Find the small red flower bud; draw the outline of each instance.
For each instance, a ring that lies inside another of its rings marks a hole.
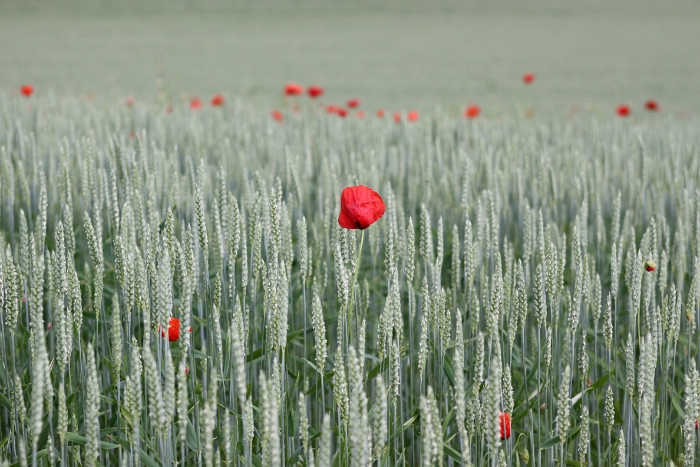
[[[509,439],[511,435],[511,418],[509,412],[499,412],[500,436],[502,440]]]

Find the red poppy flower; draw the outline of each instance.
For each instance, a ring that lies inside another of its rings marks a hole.
[[[365,115],[363,111],[357,111],[356,113],[356,117],[360,119],[363,119]]]
[[[616,108],[617,115],[621,117],[625,117],[629,116],[631,112],[631,108],[628,105],[624,104],[620,104],[622,105],[618,105],[617,110]]]
[[[213,96],[211,100],[211,105],[212,107],[216,107],[220,106],[224,104],[224,97],[220,94],[216,94],[218,95]]]
[[[525,73],[522,78],[524,83],[527,84],[531,84],[535,79],[535,75],[532,73]]]
[[[326,112],[330,114],[338,113],[339,107],[334,105],[329,105],[327,106],[326,107]]]
[[[26,97],[30,97],[33,93],[34,89],[32,85],[22,85],[20,89],[22,95],[24,95]]]
[[[649,99],[645,104],[645,108],[649,111],[658,111],[659,109],[659,105],[657,101],[653,99]]]
[[[511,435],[511,415],[507,412],[499,412],[500,435],[502,440],[509,439]]]
[[[360,100],[358,99],[351,99],[347,101],[347,107],[351,108],[355,108],[359,107],[360,104]]]
[[[378,118],[384,118],[385,114],[385,113],[383,109],[378,109],[380,110],[377,110],[376,114]]]
[[[133,97],[130,96],[125,99],[125,104],[130,107],[131,107],[134,105],[135,101],[134,97]]]
[[[324,93],[324,89],[320,86],[316,85],[312,85],[307,89],[307,93],[309,97],[313,99],[319,97]]]
[[[189,375],[190,372],[189,367],[190,366],[186,366],[185,369],[185,375]]]
[[[464,117],[472,119],[475,118],[479,115],[481,110],[479,106],[477,105],[470,105],[465,109],[464,113]]]
[[[386,207],[380,195],[375,191],[368,187],[361,185],[356,186],[346,187],[341,194],[341,211],[338,220],[340,226],[347,229],[366,229],[384,215]]]
[[[650,260],[644,263],[645,269],[647,272],[651,272],[655,271],[657,266],[655,262]]]
[[[168,114],[172,113],[172,106],[170,105],[168,105],[165,110],[166,114]]]
[[[190,99],[190,109],[195,110],[199,109],[202,107],[202,103],[199,97],[195,96]]]
[[[172,316],[169,321],[168,330],[168,340],[171,342],[177,341],[180,336],[180,320]]]
[[[338,108],[337,107],[336,112],[339,116],[343,118],[347,116],[347,110],[342,108]]]
[[[400,123],[401,121],[401,114],[398,112],[397,112],[393,114],[393,118],[396,123]]]
[[[282,112],[278,110],[274,110],[272,113],[272,117],[275,121],[282,122],[283,120],[283,116]]]
[[[285,85],[284,92],[285,96],[293,96],[300,95],[304,92],[304,88],[302,86],[292,82],[290,82]]]
[[[416,111],[410,111],[407,116],[407,119],[410,121],[415,122],[413,121],[418,121],[419,117],[419,113]]]

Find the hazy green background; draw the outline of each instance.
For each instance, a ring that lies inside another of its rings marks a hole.
[[[549,107],[568,109],[573,104],[593,103],[596,109],[606,109],[624,101],[638,108],[649,97],[657,98],[667,111],[700,110],[700,0],[620,1],[423,1],[284,1],[143,1],[1,0],[0,5],[0,89],[8,91],[25,82],[34,83],[40,92],[49,88],[59,93],[91,93],[116,97],[132,94],[143,100],[156,97],[156,67],[162,64],[166,91],[179,100],[183,91],[207,97],[214,92],[252,96],[275,104],[285,81],[326,86],[326,102],[343,103],[347,97],[360,97],[367,108],[458,108],[470,100],[488,106]],[[526,88],[519,79],[526,70],[537,74],[536,84]]]

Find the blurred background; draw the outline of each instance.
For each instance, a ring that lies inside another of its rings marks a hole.
[[[14,92],[23,83],[33,83],[37,92],[118,97],[134,96],[138,99],[180,101],[195,93],[205,99],[219,92],[230,98],[238,95],[274,105],[282,100],[282,89],[286,81],[325,86],[324,102],[342,104],[349,98],[361,98],[363,109],[459,109],[471,102],[487,107],[610,109],[623,102],[641,110],[644,101],[654,97],[667,112],[696,113],[700,108],[700,0],[477,1],[301,0],[278,1],[264,0],[120,0],[1,0],[0,5],[0,92]],[[535,73],[536,81],[527,87],[521,80],[525,72]]]

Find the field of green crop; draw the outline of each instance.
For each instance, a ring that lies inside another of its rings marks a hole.
[[[225,0],[80,1],[0,0],[0,467],[186,467],[404,467],[700,466],[700,127],[700,4],[692,0],[538,1],[527,4],[441,0],[425,2],[293,0],[289,2]],[[386,213],[364,231],[340,227],[341,191],[356,184],[371,187],[383,198]],[[322,97],[282,96],[285,81],[325,85]],[[616,116],[618,104],[631,104],[631,116]],[[349,98],[360,98],[359,109],[346,109]],[[661,108],[644,110],[649,98],[657,99]],[[524,72],[534,72],[534,83],[523,84]],[[209,105],[215,93],[221,93],[220,106]]]
[[[0,220],[2,227],[0,268],[0,458],[13,465],[84,465],[407,466],[696,465],[700,380],[697,368],[700,309],[700,133],[697,123],[658,114],[635,120],[614,117],[561,119],[504,114],[499,120],[456,118],[443,113],[421,114],[418,121],[395,123],[390,117],[340,118],[301,98],[298,111],[283,109],[283,123],[241,100],[235,109],[175,107],[170,114],[158,105],[15,96],[0,99]],[[376,189],[386,202],[386,214],[363,233],[338,226],[341,189],[361,183]]]

